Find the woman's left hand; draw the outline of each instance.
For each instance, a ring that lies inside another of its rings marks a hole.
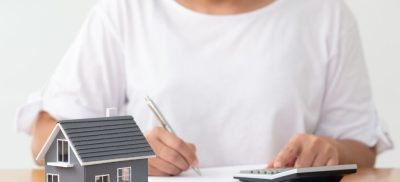
[[[339,165],[339,150],[334,140],[326,137],[324,137],[306,134],[298,134],[291,138],[289,142],[267,166],[269,168],[297,167],[325,166],[328,165]]]

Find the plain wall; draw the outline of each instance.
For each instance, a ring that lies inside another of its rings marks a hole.
[[[30,151],[30,137],[21,133],[16,133],[14,117],[16,108],[25,101],[28,95],[44,86],[49,77],[53,72],[57,64],[74,38],[91,6],[95,3],[95,0],[0,0],[0,112],[1,116],[0,123],[0,168],[35,168]],[[400,117],[400,71],[396,71],[400,68],[400,11],[398,11],[400,0],[346,0],[354,12],[359,22],[376,103],[380,114],[387,124],[396,145],[400,146]],[[377,166],[384,167],[400,167],[400,149],[395,149],[379,156]]]

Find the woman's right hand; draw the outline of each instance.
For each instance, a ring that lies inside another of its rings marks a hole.
[[[156,158],[150,158],[148,167],[149,171],[149,175],[154,176],[174,176],[179,174],[182,172],[187,170],[191,167],[197,167],[198,161],[196,154],[196,149],[195,144],[187,143],[175,135],[169,132],[161,127],[155,127],[147,133],[145,136],[148,141],[156,154]]]

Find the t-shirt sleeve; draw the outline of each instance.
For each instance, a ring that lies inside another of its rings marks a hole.
[[[126,99],[125,88],[126,85],[124,63],[124,57],[122,43],[107,16],[100,6],[95,6],[90,13],[79,34],[63,58],[46,86],[40,91],[32,95],[25,104],[17,112],[17,127],[19,131],[23,131],[27,133],[31,133],[31,127],[40,111],[46,111],[57,120],[104,116],[105,109],[111,107],[117,107],[121,113],[123,113]]]
[[[392,142],[384,125],[378,116],[373,102],[367,69],[363,54],[360,37],[356,23],[351,13],[345,9],[346,12],[342,15],[342,19],[341,29],[338,34],[337,39],[333,41],[330,58],[327,69],[325,95],[319,124],[316,130],[316,135],[323,135],[341,139],[352,139],[363,143],[371,147],[376,146],[378,153],[382,152],[393,147]]]

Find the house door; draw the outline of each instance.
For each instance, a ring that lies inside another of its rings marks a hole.
[[[48,172],[47,177],[47,179],[46,177],[47,182],[59,182],[59,175],[57,174],[49,174]]]

